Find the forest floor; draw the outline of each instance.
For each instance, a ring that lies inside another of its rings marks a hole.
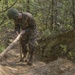
[[[19,62],[20,56],[19,49],[15,48],[17,49],[13,49],[9,51],[6,55],[6,58],[2,61],[4,62],[0,62],[0,75],[75,75],[75,64],[72,62],[66,59],[58,58],[57,60],[47,63],[44,62],[39,60],[34,60],[34,64],[31,66],[26,65],[26,63],[24,62]]]

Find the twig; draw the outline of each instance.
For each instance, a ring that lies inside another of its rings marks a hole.
[[[6,9],[2,11],[0,11],[0,13],[2,13],[6,11],[16,4],[16,2],[19,0],[16,0],[11,6]]]

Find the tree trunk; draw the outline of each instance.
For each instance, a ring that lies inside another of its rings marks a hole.
[[[73,22],[74,30],[75,28],[75,7],[74,9],[75,4],[75,0],[72,0],[72,12]]]
[[[50,28],[52,32],[54,30],[53,25],[54,27],[54,0],[52,0],[52,7],[51,18],[51,25],[50,23],[51,27],[52,28]]]
[[[55,25],[58,25],[57,24],[57,0],[55,0]],[[56,27],[58,26],[54,26]]]
[[[30,12],[30,0],[27,0],[26,5],[26,11],[29,12]]]

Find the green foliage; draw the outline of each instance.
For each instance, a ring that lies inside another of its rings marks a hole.
[[[0,45],[0,52],[2,52],[5,48],[5,47]]]
[[[72,59],[72,62],[75,57],[75,53],[71,51],[71,52],[68,53],[68,57],[70,58],[71,61]]]
[[[49,29],[45,29],[47,30],[42,31],[42,33],[41,37],[44,39],[51,35],[51,33]]]
[[[64,50],[61,52],[66,53],[67,51],[67,46],[65,45],[60,44],[60,47]]]
[[[73,28],[71,25],[67,25],[66,24],[65,29],[70,30],[74,29]]]
[[[72,28],[72,24],[73,20],[71,12],[73,11],[72,8],[72,1],[71,0],[65,1],[67,0],[57,1],[58,0],[54,1],[54,10],[52,13],[52,0],[46,0],[48,1],[44,0],[43,1],[41,0],[42,1],[38,0],[30,0],[30,11],[33,15],[35,18],[37,24],[39,28],[42,28],[41,30],[42,32],[42,29],[44,30],[49,29],[51,29],[51,24],[52,18],[51,17],[53,12],[53,15],[54,21],[56,17],[57,19],[56,18],[56,23],[57,25],[58,21],[63,28],[71,29]],[[26,4],[27,0],[18,0],[18,1],[13,7],[17,8],[19,11],[26,11],[26,7],[27,9]],[[16,0],[1,0],[0,5],[0,11],[5,10],[8,4],[8,7],[12,5]],[[54,27],[54,29],[55,31],[58,27],[58,31],[60,29],[59,26],[55,25],[55,23],[53,23]],[[6,12],[2,13],[6,15]],[[55,4],[56,3],[58,4]],[[58,14],[55,14],[56,13]]]

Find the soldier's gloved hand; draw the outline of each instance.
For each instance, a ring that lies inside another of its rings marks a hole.
[[[22,35],[26,34],[25,33],[25,30],[22,30]]]
[[[20,34],[18,33],[20,32],[16,31],[17,36]]]

